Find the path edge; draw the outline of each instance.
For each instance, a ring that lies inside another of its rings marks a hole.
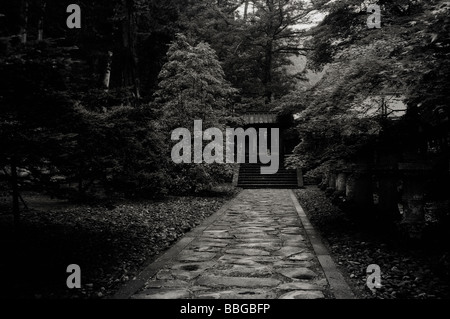
[[[331,292],[332,292],[336,299],[355,299],[355,295],[345,280],[341,272],[338,270],[336,265],[323,242],[320,236],[313,227],[308,218],[305,212],[301,206],[293,190],[290,190],[290,195],[298,215],[321,266],[329,283]]]
[[[113,295],[108,299],[128,299],[144,286],[147,281],[152,277],[169,261],[173,259],[196,238],[215,221],[221,217],[241,196],[242,191],[230,200],[224,203],[217,211],[207,218],[198,226],[189,232],[185,233],[179,241],[166,251],[164,252],[155,260],[146,266],[135,278],[124,285]]]

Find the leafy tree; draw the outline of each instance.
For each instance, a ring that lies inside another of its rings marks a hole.
[[[379,111],[373,114],[363,113],[369,111],[373,112],[373,104],[365,110],[363,102],[373,96],[383,96],[387,94],[397,94],[404,97],[404,101],[408,104],[408,114],[415,118],[415,124],[402,134],[406,141],[419,141],[419,139],[408,139],[408,134],[413,134],[426,121],[437,120],[437,114],[449,114],[444,105],[447,95],[442,88],[449,84],[445,76],[434,76],[447,68],[448,55],[447,34],[438,30],[446,30],[448,22],[447,9],[439,6],[437,2],[409,1],[379,1],[383,13],[381,29],[368,29],[366,25],[367,16],[366,2],[349,0],[318,7],[329,13],[322,23],[310,33],[312,37],[309,45],[314,48],[310,55],[310,67],[319,69],[325,66],[326,72],[322,80],[313,88],[306,93],[307,108],[302,114],[299,128],[309,137],[304,139],[298,151],[312,155],[308,165],[316,166],[321,159],[325,162],[337,155],[329,156],[329,152],[335,149],[339,150],[337,158],[343,158],[361,150],[387,129],[381,105]],[[322,131],[313,134],[317,138],[323,138],[324,146],[323,152],[306,152],[305,145],[314,145],[312,134],[318,128]],[[348,132],[354,133],[354,141],[347,145],[343,141]],[[340,132],[336,140],[327,138],[331,132]],[[435,22],[436,17],[440,21],[439,28]],[[316,125],[323,118],[322,126]],[[427,84],[421,80],[427,77]],[[425,92],[426,85],[430,85],[429,89]],[[414,111],[420,105],[421,110]]]
[[[163,156],[167,153],[166,146],[162,143],[163,139],[160,125],[154,118],[153,112],[147,108],[117,107],[105,113],[92,112],[80,107],[78,107],[82,119],[74,148],[69,152],[71,161],[65,161],[65,163],[73,163],[76,167],[69,167],[68,173],[75,173],[74,178],[79,181],[80,192],[83,196],[95,182],[105,190],[108,197],[116,193],[125,195],[129,197],[140,197],[149,198],[161,196],[167,191],[167,182],[164,177],[164,170],[168,159]],[[81,182],[85,181],[84,188]]]
[[[309,32],[311,38],[306,45],[313,48],[309,57],[309,68],[325,71],[323,78],[313,87],[307,90],[299,97],[291,95],[298,117],[298,128],[301,140],[296,149],[296,156],[290,160],[296,166],[302,166],[312,174],[326,174],[333,170],[348,169],[355,163],[361,163],[373,168],[394,167],[403,161],[429,164],[433,169],[427,177],[426,194],[428,201],[448,199],[448,187],[437,187],[433,185],[448,185],[449,149],[448,144],[448,75],[449,46],[448,41],[449,6],[439,1],[378,1],[382,11],[382,29],[368,29],[366,23],[369,14],[366,11],[368,2],[350,0],[329,3],[316,8],[323,10],[327,15],[321,24]],[[395,173],[388,177],[373,171],[379,186],[377,191],[380,196],[379,211],[380,220],[393,222],[399,215],[397,205]],[[386,103],[387,97],[396,95],[406,106],[406,113],[395,121],[388,118],[390,113]],[[416,209],[409,199],[415,197],[414,180],[407,180],[408,186],[403,196],[409,209]],[[371,194],[369,176],[366,181],[364,194]],[[371,196],[365,196],[366,208],[372,203]]]

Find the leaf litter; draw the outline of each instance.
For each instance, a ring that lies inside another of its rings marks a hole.
[[[178,241],[184,234],[197,226],[206,218],[215,212],[228,200],[234,196],[237,192],[226,192],[217,196],[199,197],[170,197],[162,201],[121,202],[113,206],[101,206],[66,205],[62,208],[23,211],[20,236],[12,234],[7,238],[1,238],[8,248],[4,250],[5,262],[0,262],[0,269],[9,274],[12,291],[8,291],[8,296],[18,298],[56,299],[77,298],[102,298],[111,296],[123,285],[134,278],[145,266]],[[80,265],[82,289],[67,289],[66,280],[70,274],[65,271],[70,264]]]

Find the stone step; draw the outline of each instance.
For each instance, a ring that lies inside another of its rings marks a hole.
[[[246,189],[294,189],[299,188],[297,184],[275,184],[277,185],[271,184],[247,184],[241,185],[243,184],[239,184],[236,186]]]
[[[255,170],[240,170],[241,175],[242,174],[255,175],[262,175],[261,172],[260,168],[259,168]],[[295,175],[296,173],[296,171],[284,171],[280,170],[275,174],[280,175]]]
[[[240,174],[239,177],[250,178],[267,178],[271,179],[275,178],[279,179],[284,178],[288,178],[297,177],[297,174]]]
[[[272,185],[283,184],[297,184],[297,180],[242,180],[238,181],[238,184],[244,185],[245,184],[268,184]]]

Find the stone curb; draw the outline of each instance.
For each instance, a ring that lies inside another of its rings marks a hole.
[[[306,214],[300,204],[293,190],[290,190],[290,194],[295,208],[307,235],[321,266],[330,285],[330,288],[336,299],[355,299],[355,296],[341,273],[337,268],[327,249],[324,245],[319,234],[315,231]]]

